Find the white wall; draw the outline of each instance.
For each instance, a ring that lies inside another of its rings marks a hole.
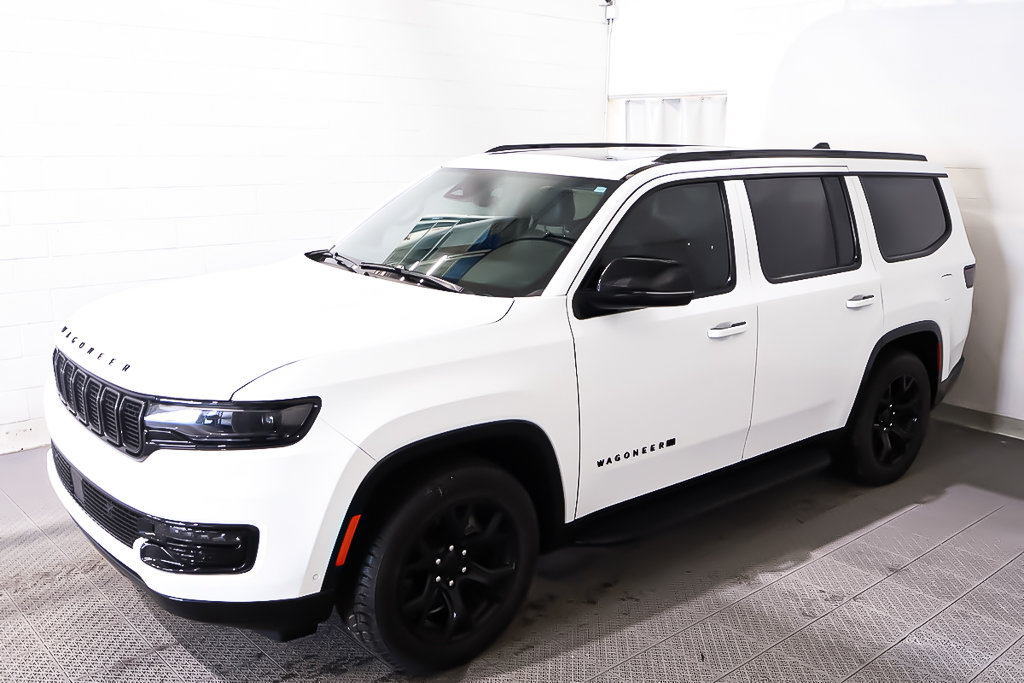
[[[728,145],[809,147],[824,139],[834,147],[920,152],[949,168],[978,262],[974,315],[963,379],[948,399],[951,404],[1024,420],[1024,109],[1024,6],[1019,2],[971,2],[948,0],[719,0],[715,2],[666,0],[621,0],[612,40],[610,94],[726,90],[728,98],[726,137]]]
[[[377,0],[357,3],[323,0],[0,0],[0,447],[40,439],[40,386],[48,379],[52,330],[70,311],[94,297],[148,280],[179,277],[277,258],[316,246],[324,246],[387,195],[440,161],[507,142],[602,139],[606,87],[606,33],[603,8],[587,0]],[[180,316],[187,325],[186,310],[135,312],[141,325],[151,316]]]

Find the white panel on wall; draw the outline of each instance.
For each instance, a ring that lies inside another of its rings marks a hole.
[[[763,147],[809,147],[822,140],[838,148],[920,152],[948,168],[978,262],[974,313],[962,380],[946,400],[952,404],[1024,421],[1024,192],[1024,138],[1019,131],[1024,115],[1024,42],[1020,41],[1024,4],[1019,0],[998,2],[937,0],[730,0],[682,3],[671,0],[621,0],[612,40],[610,93],[686,91],[721,88],[729,93],[727,145]]]
[[[710,145],[723,145],[725,140],[726,98],[725,93],[702,93],[676,96],[624,96],[609,98],[609,116],[608,139],[630,142]]]
[[[370,3],[341,3],[328,0],[96,0],[86,3],[69,0],[0,1],[0,452],[14,424],[39,417],[39,390],[48,371],[49,332],[71,310],[94,297],[153,279],[173,278],[260,262],[330,243],[376,204],[440,161],[502,143],[601,139],[604,130],[607,42],[603,8],[593,2],[542,0],[462,2],[458,0],[380,0]]]

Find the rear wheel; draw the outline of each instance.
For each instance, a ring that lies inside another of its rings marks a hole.
[[[907,352],[899,352],[882,360],[871,375],[859,399],[847,431],[845,444],[841,445],[838,455],[841,466],[859,482],[871,485],[887,484],[901,477],[913,463],[926,435],[930,417],[931,389],[928,374],[919,358]]]
[[[400,670],[419,673],[444,669],[466,662],[484,650],[503,632],[518,611],[531,581],[537,550],[537,522],[530,498],[515,478],[492,465],[466,465],[428,478],[406,495],[394,499],[404,503],[378,533],[369,550],[359,576],[347,620],[351,630],[370,650]]]

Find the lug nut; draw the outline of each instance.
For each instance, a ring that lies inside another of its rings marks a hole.
[[[462,568],[461,566],[461,573],[465,574],[466,572],[467,574],[467,567],[463,566]]]
[[[440,558],[436,558],[435,561],[435,565],[440,565],[442,561]]]
[[[453,551],[455,549],[454,545],[450,545],[448,549],[449,551]]]
[[[448,586],[451,587],[453,587],[455,582],[453,581],[455,580],[449,580],[448,582]]]
[[[467,554],[467,550],[464,549],[461,551],[461,555],[465,557]]]
[[[440,583],[441,581],[442,580],[440,576],[437,576],[435,579],[435,583]]]

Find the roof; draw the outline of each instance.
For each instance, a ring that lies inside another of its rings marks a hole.
[[[722,170],[780,166],[842,167],[854,171],[874,170],[934,173],[945,173],[941,167],[929,163],[923,155],[886,152],[839,150],[817,147],[813,149],[745,149],[714,146],[652,144],[646,143],[544,143],[528,145],[508,145],[496,147],[487,152],[456,160],[445,166],[468,168],[482,168],[608,179],[621,179],[647,167],[688,162],[687,170]],[[806,165],[794,160],[806,160]]]

